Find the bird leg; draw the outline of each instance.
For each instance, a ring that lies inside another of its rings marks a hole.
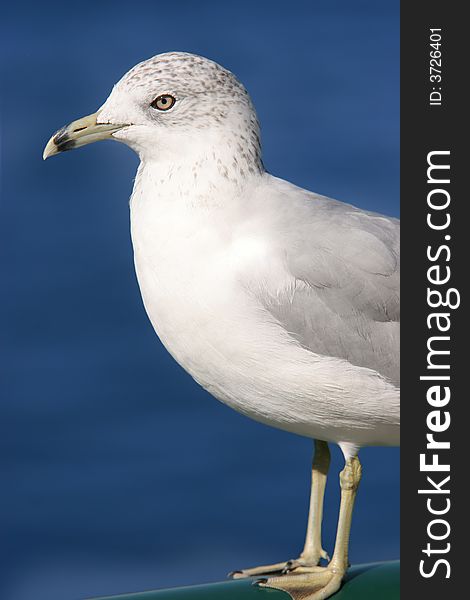
[[[312,475],[310,503],[306,538],[303,551],[297,559],[232,572],[228,575],[235,579],[275,573],[283,574],[296,570],[300,567],[317,566],[321,558],[328,559],[327,553],[323,550],[321,542],[321,527],[323,511],[323,504],[327,475],[330,462],[330,451],[326,442],[319,440],[315,440],[315,447],[312,465]]]
[[[324,496],[328,471],[330,463],[330,452],[327,442],[316,440],[313,460],[312,465],[312,477],[310,501],[308,520],[306,536],[304,548],[299,558],[288,563],[288,570],[290,571],[300,566],[317,566],[321,558],[329,560],[328,554],[322,547],[321,535],[322,525]]]
[[[336,541],[333,557],[327,567],[311,566],[299,566],[292,574],[260,580],[256,582],[260,587],[274,588],[287,592],[295,600],[325,600],[338,590],[348,567],[348,549],[354,503],[361,476],[362,469],[358,457],[354,456],[347,459],[345,467],[340,475],[341,499]]]

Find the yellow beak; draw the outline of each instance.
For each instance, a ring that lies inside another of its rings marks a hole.
[[[64,151],[70,150],[97,141],[110,138],[113,133],[126,126],[125,124],[97,123],[97,112],[77,120],[62,128],[53,135],[48,142],[44,150],[43,155],[44,160],[49,157]]]

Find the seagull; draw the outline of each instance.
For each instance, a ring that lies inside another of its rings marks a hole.
[[[358,453],[362,446],[399,446],[399,221],[304,190],[267,172],[262,161],[259,123],[248,92],[231,72],[205,57],[183,52],[168,52],[139,63],[122,77],[98,112],[75,121],[56,132],[45,146],[44,158],[100,140],[113,139],[128,145],[141,158],[130,201],[131,232],[136,272],[145,309],[159,339],[174,358],[210,395],[256,421],[310,438],[314,444],[310,506],[304,549],[297,559],[231,572],[232,578],[255,577],[258,586],[284,590],[295,600],[323,600],[338,591],[348,567],[348,549],[353,509],[362,471]],[[325,485],[330,461],[329,443],[339,444],[346,462],[339,476],[341,497],[334,551],[330,560],[322,544],[321,528]],[[282,93],[278,99],[282,111]]]

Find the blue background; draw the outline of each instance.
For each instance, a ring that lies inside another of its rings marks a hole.
[[[262,126],[265,165],[271,172],[304,187],[370,209],[397,216],[399,193],[399,46],[398,1],[370,2],[186,2],[171,2],[19,2],[2,7],[2,103],[1,304],[1,400],[0,597],[5,600],[64,600],[221,579],[229,570],[297,556],[303,542],[309,487],[311,441],[254,423],[211,398],[165,353],[144,313],[134,273],[128,223],[128,203],[138,159],[124,146],[107,141],[42,162],[42,148],[55,129],[98,108],[114,84],[133,64],[165,50],[186,50],[210,57],[236,73],[252,94]],[[398,449],[363,449],[364,474],[354,519],[351,549],[351,562],[396,558],[399,552]],[[324,536],[326,548],[332,550],[338,505],[337,474],[343,463],[335,447],[326,505]]]

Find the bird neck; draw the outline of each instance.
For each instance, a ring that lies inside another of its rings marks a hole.
[[[174,157],[144,159],[140,164],[135,183],[133,197],[137,195],[156,202],[210,207],[223,205],[233,197],[239,195],[265,172],[260,156],[254,156],[227,145],[223,146],[217,145],[201,149],[197,152],[186,151],[176,161]]]

